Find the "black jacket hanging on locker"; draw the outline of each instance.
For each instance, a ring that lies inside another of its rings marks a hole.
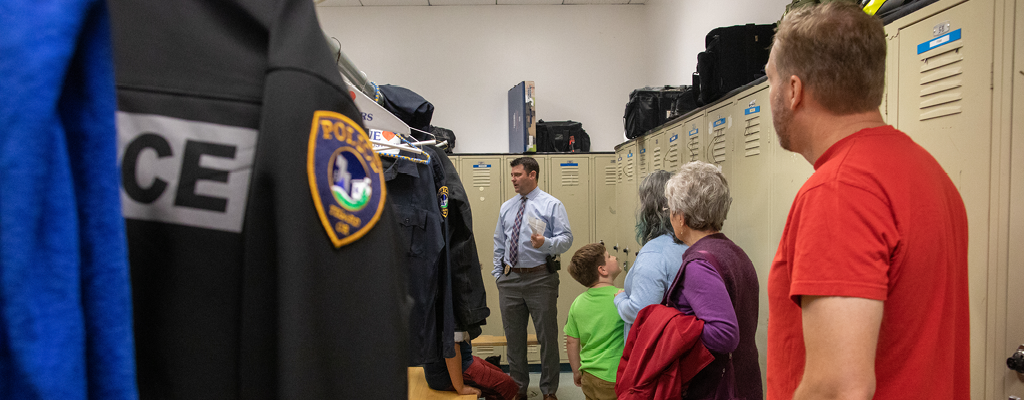
[[[123,208],[127,221],[133,290],[139,390],[142,398],[200,398],[231,399],[404,398],[407,394],[407,272],[399,255],[386,250],[399,229],[383,185],[383,171],[362,130],[360,116],[336,70],[309,0],[141,1],[111,1],[119,105],[118,126]]]
[[[404,159],[396,159],[383,156],[382,160],[391,202],[395,210],[401,229],[392,246],[397,247],[396,253],[403,256],[403,265],[407,265],[409,277],[409,295],[414,299],[410,315],[409,334],[410,365],[418,365],[454,357],[454,320],[447,280],[449,276],[446,247],[446,222],[439,202],[437,186],[444,186],[444,176],[435,173],[436,161],[430,165],[417,163]],[[413,156],[409,152],[402,155]]]
[[[470,332],[472,337],[479,335],[481,327],[491,312],[486,303],[486,297],[475,239],[472,227],[472,214],[466,190],[457,171],[448,156],[442,151],[436,151],[437,155],[434,159],[442,165],[446,176],[448,200],[448,216],[450,259],[450,267],[452,278],[452,289],[456,329]],[[417,136],[421,140],[428,139]]]

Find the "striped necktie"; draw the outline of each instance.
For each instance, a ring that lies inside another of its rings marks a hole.
[[[509,266],[515,267],[518,262],[518,249],[520,233],[522,218],[524,213],[527,197],[523,196],[521,199],[521,204],[516,216],[511,237],[511,241],[509,255]]]

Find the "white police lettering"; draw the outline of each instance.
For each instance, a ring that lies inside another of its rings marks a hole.
[[[119,164],[121,168],[121,196],[123,213],[126,218],[169,223],[241,233],[258,135],[254,129],[187,120],[157,115],[117,112]]]

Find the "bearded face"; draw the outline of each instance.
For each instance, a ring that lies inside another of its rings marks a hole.
[[[787,107],[785,100],[785,94],[788,88],[784,85],[788,84],[787,80],[780,76],[776,68],[775,58],[777,49],[773,49],[771,53],[765,69],[769,82],[769,94],[772,114],[773,124],[779,139],[780,146],[785,150],[792,151],[792,133],[790,129],[792,118],[792,112]]]
[[[792,117],[792,112],[786,107],[781,90],[772,90],[770,94],[773,124],[779,139],[780,146],[784,149],[789,151],[793,151],[791,144],[791,133],[790,129]]]

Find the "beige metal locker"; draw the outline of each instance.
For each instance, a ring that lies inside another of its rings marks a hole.
[[[482,327],[483,334],[496,335],[504,335],[498,303],[499,299],[495,282],[491,274],[493,267],[493,235],[497,224],[499,207],[505,200],[501,194],[502,160],[501,156],[460,156],[460,175],[467,193],[473,215],[473,229],[482,271],[488,306],[491,312],[487,324]]]
[[[1013,118],[1011,128],[1011,145],[1009,180],[1008,238],[1007,254],[1007,278],[1001,280],[1006,286],[1001,291],[1006,294],[1006,302],[1001,309],[997,309],[997,315],[1005,318],[1005,327],[996,333],[995,361],[1003,357],[1010,357],[1024,342],[1024,315],[1020,307],[1024,302],[1024,291],[1019,290],[1024,284],[1024,248],[1018,244],[1024,243],[1024,118],[1024,70],[1024,33],[1024,0],[1016,0],[1014,31],[1012,36],[1018,40],[1013,44],[1014,54],[1009,72],[1012,91],[1010,98],[1012,102],[1011,114]],[[1006,369],[998,368],[995,381],[1002,381],[1001,389],[997,386],[995,398],[1005,399],[1011,396],[1024,397],[1024,377]]]
[[[988,302],[990,254],[989,249],[991,229],[990,214],[993,203],[991,181],[992,115],[993,31],[994,2],[990,0],[972,0],[900,29],[898,35],[898,114],[895,120],[897,128],[905,132],[934,156],[947,172],[959,190],[967,209],[969,229],[969,279],[971,303],[971,351],[972,365],[986,365],[985,345],[988,334]],[[984,398],[986,382],[983,373],[972,373],[972,398]]]
[[[736,139],[732,141],[733,167],[733,177],[729,181],[730,194],[734,198],[722,231],[747,253],[754,265],[760,286],[759,307],[757,334],[755,341],[758,347],[762,371],[766,371],[768,304],[766,287],[772,259],[778,243],[771,240],[771,202],[765,200],[771,197],[772,167],[772,146],[777,146],[772,125],[767,83],[762,83],[737,95],[733,113],[737,132]],[[763,385],[766,374],[762,373]],[[780,220],[785,223],[785,214]]]
[[[705,125],[705,112],[700,112],[684,121],[680,128],[685,135],[686,139],[684,153],[680,165],[692,161],[706,161],[704,148],[706,145],[702,134],[707,129]]]
[[[581,247],[593,241],[591,237],[592,214],[590,207],[591,183],[591,160],[589,156],[580,154],[572,156],[552,155],[546,156],[551,172],[551,189],[550,194],[561,201],[566,208],[573,237],[573,243],[569,250],[561,255],[562,268],[559,272],[560,285],[557,305],[558,323],[561,328],[566,323],[569,308],[576,296],[584,292],[586,288],[574,280],[569,273],[568,268],[572,255]],[[565,350],[564,335],[559,334],[559,346],[561,362],[568,362]]]
[[[683,128],[684,124],[680,123],[671,127],[666,130],[665,143],[666,152],[665,155],[665,170],[673,172],[683,163],[684,157],[687,157],[686,143],[687,143],[686,135]]]
[[[506,355],[506,346],[481,346],[473,345],[472,347],[473,355],[483,359],[494,356],[500,356],[502,364],[507,365],[508,363]],[[498,320],[498,325],[500,325],[500,320]],[[491,324],[489,317],[489,324]]]
[[[616,243],[611,247],[620,261],[624,263],[626,270],[630,267],[640,246],[636,241],[634,233],[635,222],[635,213],[637,201],[638,173],[636,165],[638,156],[636,156],[637,142],[633,141],[619,145],[616,149],[616,161],[621,164],[616,182],[617,226],[618,233]]]
[[[646,173],[641,176],[639,180],[640,181],[652,172],[658,170],[662,170],[666,169],[665,162],[665,154],[667,150],[667,139],[668,129],[664,129],[648,136],[645,140],[645,147],[648,153],[647,158],[648,165]]]
[[[647,152],[647,140],[650,136],[642,136],[636,139],[637,149],[636,151],[637,155],[636,165],[638,170],[637,179],[640,180],[649,173],[650,161]]]
[[[734,100],[727,100],[715,105],[706,111],[706,119],[707,135],[704,140],[705,161],[720,166],[727,181],[731,180],[731,169],[732,151],[731,144],[737,133],[732,114],[735,102]]]
[[[592,204],[590,208],[592,212],[592,241],[603,241],[610,249],[615,243],[615,237],[617,230],[616,219],[617,213],[615,200],[616,192],[616,154],[600,154],[591,156],[593,169],[592,178]]]

